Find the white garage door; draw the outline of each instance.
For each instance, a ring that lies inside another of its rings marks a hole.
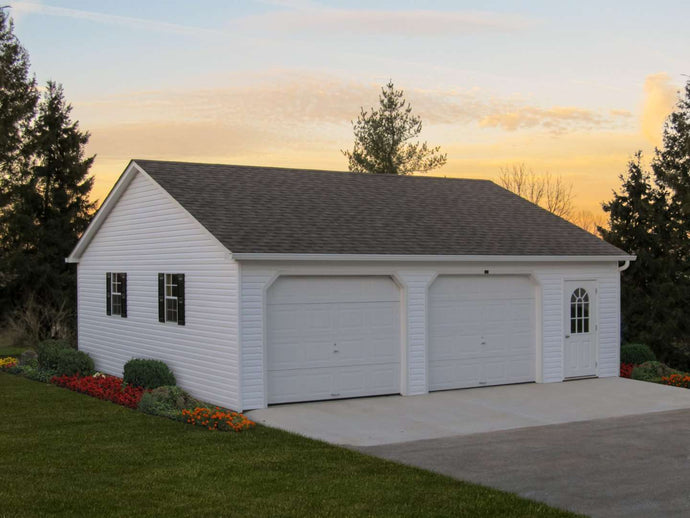
[[[268,403],[278,403],[400,393],[400,295],[397,287],[389,277],[281,277],[270,287],[267,303],[267,353]]]
[[[535,332],[535,312],[534,289],[528,278],[515,276],[491,277],[465,276],[440,276],[431,284],[429,296],[429,390],[437,390],[534,381],[536,345]]]

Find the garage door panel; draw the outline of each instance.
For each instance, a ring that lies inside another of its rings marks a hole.
[[[453,359],[440,362],[433,362],[429,364],[430,372],[434,372],[434,385],[433,390],[439,390],[455,388],[462,388],[479,385],[481,364],[477,359],[459,360],[451,360]]]
[[[431,286],[429,298],[429,390],[437,390],[485,385],[525,382],[534,380],[536,346],[535,331],[535,303],[532,285],[527,277],[440,276]]]
[[[389,277],[340,277],[336,278],[284,277],[278,279],[269,292],[267,307],[267,329],[268,402],[274,403],[398,393],[400,384],[400,311],[399,290]]]

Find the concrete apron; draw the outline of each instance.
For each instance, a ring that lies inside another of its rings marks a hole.
[[[602,378],[572,381],[561,383],[511,385],[446,391],[417,396],[388,396],[281,405],[247,412],[250,419],[263,424],[339,445],[358,446],[371,446],[482,433],[496,431],[650,413],[690,408],[690,390],[619,378]]]

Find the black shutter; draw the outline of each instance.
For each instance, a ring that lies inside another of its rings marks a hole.
[[[158,310],[159,322],[165,322],[165,274],[159,272],[158,277]]]
[[[107,315],[111,315],[111,273],[107,271],[106,276],[106,313]]]
[[[175,281],[177,285],[178,293],[178,325],[185,325],[185,274],[175,274]]]
[[[121,317],[126,319],[127,315],[127,273],[120,273],[121,293]]]

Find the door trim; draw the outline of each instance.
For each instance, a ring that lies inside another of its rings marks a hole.
[[[599,377],[599,362],[600,354],[599,331],[599,302],[598,283],[597,279],[591,278],[564,278],[562,284],[561,311],[562,309],[561,328],[561,339],[562,343],[561,352],[561,361],[562,377],[563,381],[567,381],[580,379],[595,378]],[[590,313],[595,327],[594,334],[594,339],[595,345],[594,349],[595,359],[594,357],[595,365],[594,373],[590,375],[583,375],[566,377],[565,366],[565,343],[567,331],[566,324],[566,320],[570,316],[566,317],[566,293],[569,297],[571,295],[565,291],[568,283],[586,283],[591,285],[594,290],[594,294],[589,293],[594,302],[594,311]]]

